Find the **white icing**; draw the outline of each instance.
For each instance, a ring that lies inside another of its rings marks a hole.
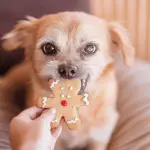
[[[47,97],[43,97],[43,103],[42,107],[44,108],[46,105],[48,98]]]
[[[64,87],[59,88],[62,90],[64,90]]]
[[[87,106],[88,105],[89,105],[88,95],[89,97],[88,93],[85,93],[84,96],[83,100]]]
[[[74,88],[71,86],[69,86],[69,90],[72,90]]]
[[[58,84],[59,80],[56,80],[55,82],[54,80],[50,86],[50,88],[54,88],[55,85]]]
[[[57,123],[59,121],[56,119],[51,122],[53,123]]]
[[[66,96],[63,94],[61,94],[60,97],[63,98]]]
[[[71,98],[71,96],[69,95],[67,95],[67,98]]]
[[[77,120],[78,122],[78,118],[73,119],[75,120],[71,120],[67,121],[68,124],[72,124],[76,123]]]

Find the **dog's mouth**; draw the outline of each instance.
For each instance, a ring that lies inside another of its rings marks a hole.
[[[86,87],[89,79],[89,74],[87,74],[84,78],[80,79],[81,83],[81,87],[79,93],[78,94],[80,95],[85,92]]]
[[[86,87],[89,79],[89,74],[87,74],[87,75],[80,79],[81,83],[81,87],[78,93],[80,95],[85,92]],[[53,77],[49,77],[48,80],[54,80],[54,78]],[[71,79],[70,78],[70,80],[71,80]],[[73,80],[73,79],[72,78],[72,80]]]

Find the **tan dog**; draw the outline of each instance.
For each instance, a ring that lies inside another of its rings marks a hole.
[[[35,105],[35,100],[41,91],[47,92],[45,86],[49,78],[60,79],[81,79],[82,83],[81,93],[83,91],[89,92],[93,96],[90,107],[86,107],[79,110],[79,115],[82,121],[82,126],[76,131],[70,131],[66,127],[55,150],[62,150],[68,148],[74,148],[78,147],[81,148],[89,145],[89,149],[94,150],[102,150],[106,149],[108,143],[117,121],[118,115],[116,108],[117,90],[117,83],[115,77],[114,67],[113,65],[114,61],[112,56],[114,52],[120,51],[123,57],[124,61],[127,65],[132,65],[134,61],[134,49],[132,45],[127,31],[121,26],[116,23],[109,23],[103,20],[88,14],[76,12],[65,12],[52,15],[43,16],[39,20],[28,16],[28,20],[21,21],[16,25],[14,29],[3,37],[4,42],[3,45],[5,49],[10,50],[20,47],[24,47],[26,50],[26,57],[28,61],[26,61],[8,74],[3,81],[3,85],[9,84],[9,87],[17,87],[26,82],[30,79],[30,84],[28,84],[28,90],[27,107]]]

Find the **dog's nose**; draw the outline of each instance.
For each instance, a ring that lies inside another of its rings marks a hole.
[[[74,65],[66,64],[61,64],[58,69],[58,71],[61,76],[62,77],[66,79],[71,79],[75,77],[77,75],[78,71],[78,67]]]

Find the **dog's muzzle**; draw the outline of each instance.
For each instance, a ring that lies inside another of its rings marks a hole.
[[[79,75],[79,70],[78,66],[71,64],[61,64],[58,68],[58,72],[59,74],[62,78],[71,80],[72,79],[77,78],[81,75]],[[84,92],[87,85],[88,79],[89,79],[89,75],[88,74],[86,75],[81,79],[80,78],[81,82],[81,88],[78,94],[82,94]]]

